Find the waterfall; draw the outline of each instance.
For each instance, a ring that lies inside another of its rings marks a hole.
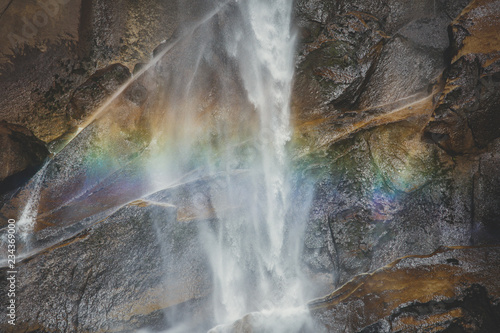
[[[210,223],[199,223],[199,241],[204,250],[212,276],[213,287],[211,301],[211,332],[227,332],[240,323],[271,332],[298,332],[309,326],[309,313],[304,305],[306,300],[303,294],[304,278],[300,270],[300,259],[304,221],[296,222],[290,208],[291,176],[287,151],[287,144],[291,137],[290,112],[291,87],[294,73],[296,37],[292,22],[292,0],[249,0],[229,3],[201,27],[185,37],[156,68],[162,79],[162,92],[161,115],[155,123],[158,127],[151,148],[155,153],[149,164],[156,184],[169,184],[184,174],[198,175],[210,184],[203,193],[194,188],[189,196],[194,210],[211,211],[215,217]],[[173,326],[169,332],[192,332],[193,328],[184,322]]]
[[[223,332],[230,331],[239,318],[259,331],[280,332],[297,332],[305,327],[308,317],[301,291],[300,274],[294,252],[287,248],[287,243],[289,248],[300,247],[297,239],[290,236],[290,225],[287,221],[290,182],[287,166],[286,144],[290,139],[290,97],[294,66],[295,35],[292,30],[292,2],[285,0],[255,0],[237,2],[240,21],[236,24],[228,26],[224,41],[227,52],[236,61],[248,99],[254,105],[258,118],[258,128],[253,132],[255,157],[249,165],[249,181],[242,184],[229,178],[221,186],[228,194],[222,199],[213,198],[218,218],[216,233],[204,229],[201,233],[214,275],[214,312],[215,322],[221,324],[209,332]],[[240,207],[236,210],[223,210],[226,206]],[[231,166],[229,162],[226,168],[230,172]]]

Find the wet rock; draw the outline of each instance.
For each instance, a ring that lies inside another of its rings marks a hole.
[[[452,19],[447,12],[455,12],[466,5],[463,1],[452,6],[447,1],[437,2],[421,1],[410,4],[404,1],[346,2],[339,1],[327,6],[311,1],[298,2],[299,23],[305,35],[301,48],[294,87],[292,110],[299,140],[310,143],[314,146],[324,146],[364,127],[369,127],[414,116],[411,105],[423,102],[440,92],[435,83],[446,65],[444,61],[449,43],[447,28]],[[391,16],[398,17],[400,28],[395,32],[388,24]],[[318,9],[321,13],[330,10],[323,20],[315,19]],[[432,112],[433,102],[427,104],[425,112]]]
[[[35,137],[32,132],[22,126],[8,123],[4,121],[0,121],[0,145],[2,148],[0,151],[0,184],[1,188],[0,192],[3,192],[16,186],[23,177],[27,177],[33,174],[36,168],[40,166],[49,153],[44,143]]]
[[[482,248],[444,248],[429,256],[405,257],[368,275],[359,275],[328,296],[314,301],[309,304],[314,317],[331,331],[365,332],[421,331],[430,330],[438,332],[460,331],[475,332],[493,332],[499,324],[498,320],[500,313],[498,302],[500,298],[500,285],[496,276],[500,273],[499,269],[500,251],[498,247],[484,247]]]
[[[307,164],[304,171],[317,181],[306,234],[304,260],[313,271],[331,274],[334,286],[344,282],[355,274],[372,270],[396,259],[395,254],[407,255],[430,252],[443,245],[489,244],[498,242],[498,230],[493,222],[499,197],[494,189],[497,177],[490,172],[499,166],[495,159],[499,148],[493,143],[499,132],[496,109],[498,89],[491,89],[496,83],[496,36],[490,36],[489,28],[495,21],[491,1],[470,7],[464,11],[464,18],[455,20],[452,26],[465,25],[477,35],[470,34],[462,28],[453,28],[451,43],[445,40],[446,26],[465,6],[465,2],[436,1],[436,12],[431,15],[416,11],[417,20],[407,22],[392,38],[380,32],[380,41],[371,48],[379,53],[368,53],[371,64],[356,93],[335,95],[333,84],[324,90],[304,85],[307,69],[301,67],[322,48],[307,50],[313,45],[329,45],[324,31],[313,42],[305,44],[297,75],[294,110],[296,119],[299,162]],[[332,34],[336,43],[344,37],[355,41],[363,30],[348,30],[344,24]],[[337,7],[364,10],[382,10],[381,2],[342,4]],[[313,59],[312,64],[336,60],[334,56],[324,53]],[[481,158],[470,156],[450,158],[460,152],[481,152]],[[386,30],[391,13],[374,22]],[[484,28],[475,28],[471,15],[479,21],[486,17]],[[324,22],[340,22],[341,9]],[[469,46],[471,54],[458,58],[452,54],[461,54]],[[445,80],[436,80],[446,65]],[[468,113],[460,105],[476,107]],[[491,186],[484,186],[486,177],[492,178]],[[348,48],[343,48],[339,54],[349,56]],[[448,118],[439,110],[450,109]],[[387,2],[389,12],[395,8],[393,3]],[[299,104],[303,91],[306,103]],[[446,49],[449,43],[454,51],[450,54]],[[486,45],[484,55],[480,45]],[[433,146],[432,141],[437,142],[439,148]],[[416,225],[414,220],[425,221]],[[434,117],[428,122],[434,110]]]
[[[146,101],[148,96],[148,91],[146,87],[142,84],[138,82],[135,82],[130,85],[130,87],[126,89],[125,94],[128,99],[134,103],[139,106],[143,105]]]
[[[328,105],[334,102],[338,104],[343,102],[353,103],[366,76],[372,64],[376,59],[379,50],[375,47],[383,38],[379,30],[380,29],[378,21],[369,16],[358,13],[336,16],[330,19],[317,38],[312,42],[305,45],[300,58],[301,62],[298,69],[297,78],[294,88],[294,108],[301,110],[297,117],[304,118],[319,112],[325,115],[333,109]]]
[[[114,101],[107,110],[100,115],[99,119],[80,131],[76,137],[72,136],[67,143],[48,164],[45,176],[42,181],[38,213],[39,218],[34,230],[38,231],[53,226],[52,233],[56,239],[61,236],[58,228],[71,226],[76,223],[79,229],[105,217],[116,208],[132,200],[138,199],[148,188],[150,177],[147,171],[141,169],[141,158],[146,158],[144,151],[150,140],[150,134],[146,129],[141,117],[141,111],[138,106],[121,96]],[[22,188],[0,208],[1,214],[8,216],[18,216],[26,203],[29,188]]]
[[[421,48],[404,38],[397,35],[387,42],[384,48],[377,64],[366,84],[357,104],[360,109],[364,109],[380,105],[383,105],[408,98],[419,93],[426,93],[429,89],[430,84],[436,79],[444,67],[442,56],[440,52],[430,48]]]
[[[500,134],[500,116],[497,111],[500,104],[500,68],[498,62],[498,57],[500,53],[500,40],[496,32],[500,27],[499,15],[500,11],[500,5],[498,1],[474,1],[453,23],[451,29],[452,42],[451,65],[445,74],[446,83],[443,94],[434,113],[433,118],[427,127],[427,135],[441,147],[451,154],[475,153],[484,148]]]
[[[108,67],[98,71],[92,75],[89,79],[75,90],[72,94],[67,108],[67,112],[70,118],[77,121],[77,124],[97,110],[106,100],[109,96],[131,77],[131,75],[127,67],[120,64],[113,64]]]
[[[146,67],[148,65],[145,63],[139,63],[135,64],[135,65],[133,69],[132,74],[135,75]]]
[[[474,176],[474,192],[473,196],[474,210],[474,220],[472,238],[474,244],[496,244],[500,238],[500,224],[497,222],[500,215],[500,175],[498,171],[500,167],[500,140],[497,139],[493,145],[491,151],[483,154],[479,158],[477,170]]]
[[[340,0],[328,2],[313,0],[301,0],[297,5],[299,16],[302,20],[307,20],[325,23],[327,19],[339,14],[342,15],[351,12],[361,12],[372,15],[378,20],[383,23],[383,29],[390,35],[394,34],[410,22],[429,18],[437,16],[441,13],[445,14],[449,21],[455,18],[468,3],[467,0],[456,1],[454,0],[424,0],[416,1],[394,0],[380,0],[374,1],[356,0],[352,1],[344,0]]]
[[[409,255],[430,252],[443,245],[469,245],[472,233],[474,185],[472,179],[477,165],[475,161],[461,160],[454,164],[451,158],[432,144],[421,140],[422,128],[426,124],[427,116],[417,118],[364,131],[331,146],[326,153],[310,160],[311,169],[306,172],[317,181],[305,238],[304,260],[313,271],[331,273],[333,284],[342,284],[354,275],[372,270],[389,263],[401,255]],[[414,220],[425,221],[416,224]]]
[[[57,4],[47,10],[42,1],[16,1],[8,4],[2,12],[3,23],[0,29],[0,94],[0,119],[23,125],[45,142],[49,142],[59,137],[71,128],[66,112],[66,107],[73,91],[83,83],[97,70],[105,68],[111,64],[119,62],[132,69],[135,63],[149,61],[154,47],[161,41],[169,37],[177,27],[180,9],[176,1],[149,0],[133,1],[129,0],[118,3],[111,3],[106,1],[73,0],[69,2],[47,2]],[[36,15],[44,15],[47,20],[37,26],[32,25]]]
[[[448,48],[450,42],[447,29],[450,22],[450,18],[456,16],[447,16],[446,13],[441,13],[434,17],[428,17],[413,21],[410,22],[397,32],[415,44],[422,47],[432,48],[438,50],[442,53]]]
[[[189,222],[180,223],[176,221],[176,207],[169,205],[141,201],[127,205],[112,215],[75,236],[24,260],[16,265],[19,272],[17,276],[17,318],[15,331],[8,325],[4,314],[0,322],[1,331],[20,332],[35,329],[40,332],[70,332],[93,331],[119,332],[157,325],[167,327],[172,324],[168,309],[185,311],[182,316],[190,316],[195,322],[201,318],[196,303],[202,301],[210,291],[209,275],[206,270],[206,263],[197,238],[197,225]],[[2,288],[6,282],[6,268],[1,268]],[[6,308],[5,302],[7,298],[2,298],[2,309]]]

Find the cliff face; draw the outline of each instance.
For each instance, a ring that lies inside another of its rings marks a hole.
[[[319,238],[312,238],[306,247],[318,257],[309,263],[319,269],[339,272],[338,282],[344,282],[354,273],[372,270],[390,262],[398,256],[433,251],[438,245],[468,245],[498,242],[498,229],[490,218],[495,215],[498,193],[491,188],[477,187],[487,178],[496,183],[498,178],[491,165],[498,163],[498,82],[497,74],[498,37],[489,38],[490,31],[498,27],[498,2],[462,4],[443,1],[421,5],[404,5],[387,2],[367,5],[362,2],[337,3],[330,11],[314,2],[299,2],[300,21],[307,36],[300,52],[294,97],[294,112],[296,123],[296,139],[303,143],[296,155],[311,158],[312,171],[319,179],[309,227],[313,230],[321,230]],[[478,45],[486,45],[483,51]]]
[[[304,268],[318,287],[317,296],[339,290],[310,304],[315,319],[332,332],[455,331],[493,331],[497,327],[499,288],[495,278],[498,265],[497,247],[500,240],[500,118],[500,2],[495,0],[347,1],[297,0],[294,7],[299,39],[292,99],[293,137],[289,148],[297,183],[309,183],[314,189],[308,214],[302,259]],[[0,20],[10,23],[0,27],[0,115],[2,140],[16,149],[2,151],[10,159],[2,159],[1,227],[10,216],[17,216],[32,192],[33,180],[20,187],[48,155],[41,139],[57,154],[47,168],[32,242],[46,250],[28,255],[19,265],[22,275],[19,331],[102,332],[144,327],[168,327],[170,316],[180,311],[204,321],[207,295],[211,292],[202,252],[192,235],[197,232],[191,223],[216,223],[210,204],[201,204],[190,194],[219,191],[217,179],[186,180],[179,189],[149,195],[149,175],[141,169],[141,159],[152,157],[148,145],[153,137],[156,118],[146,111],[152,105],[177,102],[178,93],[168,85],[168,75],[158,77],[159,68],[168,68],[180,76],[187,76],[177,65],[179,52],[169,53],[158,65],[128,87],[112,104],[113,111],[87,127],[76,139],[65,145],[130,77],[181,35],[183,23],[195,21],[208,10],[202,0],[181,4],[174,1],[71,1],[43,9],[37,1],[14,1],[0,8]],[[189,97],[207,112],[217,110],[219,117],[227,117],[217,90],[228,89],[232,107],[249,108],[240,82],[217,82],[217,68],[230,61],[216,51],[199,65],[206,73]],[[153,236],[135,225],[139,224],[159,228],[162,239],[150,240]],[[184,283],[175,286],[160,278],[164,271]],[[305,205],[300,188],[292,197],[295,206]],[[150,259],[141,266],[131,264],[141,252]],[[172,265],[172,253],[183,257],[185,265]],[[188,49],[197,43],[178,43],[176,47]],[[224,16],[209,28],[216,30]],[[10,329],[2,316],[0,327]],[[105,242],[106,254],[97,255]],[[29,31],[33,21],[41,26]],[[153,220],[161,220],[160,226],[152,226]],[[119,259],[131,253],[129,262]],[[244,182],[244,175],[231,175]],[[160,248],[167,241],[173,248]]]
[[[311,148],[298,153],[311,158],[309,169],[318,179],[306,243],[309,256],[305,259],[314,270],[334,272],[334,285],[339,286],[351,279],[353,274],[372,271],[402,256],[431,253],[439,246],[497,244],[499,239],[498,218],[499,120],[498,37],[495,32],[499,27],[500,2],[492,1],[473,1],[469,4],[441,1],[400,6],[394,2],[337,2],[333,9],[312,1],[299,3],[299,10],[307,37],[299,62],[295,95],[296,137]],[[455,304],[439,311],[441,299],[430,289],[436,282],[421,280],[419,273],[403,269],[408,278],[390,272],[391,282],[386,283],[378,274],[357,277],[323,300],[312,305],[321,320],[333,331],[387,332],[420,330],[443,331],[455,329],[469,331],[493,331],[496,324],[488,313],[494,313],[497,286],[485,287],[489,282],[480,282],[446,301]],[[415,296],[393,295],[385,297],[401,278],[428,299],[420,300]],[[473,284],[466,273],[449,272],[442,275],[444,282],[456,275]],[[484,311],[474,312],[472,302],[484,298]],[[377,291],[374,283],[358,285],[356,281],[365,279],[382,284],[384,291]],[[439,273],[439,266],[429,265],[429,274]],[[491,249],[475,249],[480,253],[490,253]],[[382,303],[372,304],[369,294]]]

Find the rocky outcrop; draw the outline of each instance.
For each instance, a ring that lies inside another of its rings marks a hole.
[[[22,180],[29,178],[47,157],[49,153],[44,143],[36,138],[31,131],[21,126],[8,123],[4,121],[0,121],[0,146],[2,147],[0,151],[0,192],[4,192],[19,186]]]
[[[4,332],[83,332],[119,332],[146,327],[168,327],[172,323],[174,311],[182,311],[181,316],[192,317],[195,326],[203,317],[199,306],[210,293],[210,276],[206,270],[206,262],[197,237],[197,223],[176,222],[176,206],[153,202],[139,201],[127,205],[95,225],[60,243],[17,264],[16,319],[15,331],[5,320],[0,323],[0,329]],[[6,288],[7,268],[1,268],[0,273],[2,290]],[[7,299],[2,296],[2,315],[4,319]],[[180,318],[178,313],[175,318]]]
[[[500,299],[500,286],[498,282],[500,251],[498,247],[484,247],[482,248],[443,248],[428,256],[405,257],[371,273],[357,276],[330,295],[309,303],[313,316],[325,325],[330,332],[344,331],[369,333],[382,332],[404,332],[421,331],[444,332],[494,332],[500,324],[499,320],[500,310],[498,303]]]
[[[447,12],[456,12],[460,5],[455,3],[452,10],[446,2],[435,1],[435,11],[431,2],[422,1],[416,2],[380,1],[336,2],[328,6],[318,7],[320,2],[302,1],[298,3],[299,22],[304,36],[294,88],[292,111],[296,125],[296,133],[299,139],[310,143],[315,147],[328,145],[360,129],[400,120],[391,116],[416,103],[422,102],[438,92],[434,86],[446,64],[444,60],[449,40],[445,29],[452,19]],[[421,110],[429,114],[434,106],[428,106],[432,109]],[[407,114],[402,118],[407,118],[415,113]]]
[[[163,40],[167,39],[179,25],[179,18],[185,9],[178,7],[176,1],[147,0],[137,1],[130,0],[113,3],[106,1],[73,0],[69,1],[45,1],[26,0],[9,2],[0,12],[3,23],[0,30],[0,118],[9,122],[23,125],[32,131],[37,137],[46,142],[54,140],[70,129],[71,125],[66,113],[66,107],[75,89],[87,81],[92,74],[114,63],[121,63],[131,70],[137,62],[146,62],[150,60],[152,50]]]
[[[302,257],[305,269],[324,290],[341,289],[310,305],[317,319],[332,330],[374,332],[424,330],[487,330],[498,325],[498,248],[448,248],[429,256],[405,258],[389,264],[401,256],[431,253],[439,247],[496,244],[500,243],[499,212],[500,185],[499,92],[499,1],[489,0],[463,1],[443,0],[317,1],[303,0],[295,2],[300,35],[292,108],[295,133],[290,148],[294,174],[292,213],[307,223]],[[182,22],[194,22],[204,13],[209,2],[181,8],[169,1],[124,1],[117,3],[81,0],[65,17],[61,33],[72,36],[48,38],[45,47],[36,39],[12,59],[13,70],[0,77],[0,117],[32,129],[39,138],[50,142],[58,153],[48,165],[40,192],[39,213],[32,236],[34,246],[47,249],[20,262],[20,297],[27,302],[19,306],[20,330],[61,331],[117,331],[154,325],[160,330],[169,325],[169,312],[179,309],[189,315],[198,311],[196,304],[211,291],[203,261],[193,222],[216,220],[211,198],[226,195],[216,178],[195,178],[196,170],[180,173],[171,187],[149,196],[163,175],[143,167],[141,160],[155,158],[151,132],[162,133],[155,141],[177,138],[178,118],[195,109],[198,122],[210,129],[216,118],[230,119],[235,110],[245,110],[240,134],[255,123],[234,63],[222,48],[204,42],[235,14],[228,10],[206,28],[193,31],[189,39],[172,32]],[[27,186],[9,196],[0,207],[1,216],[17,216],[31,190]],[[129,69],[150,59],[150,51],[159,44],[152,55],[167,54],[140,77],[142,64],[134,69],[135,80],[113,101],[107,100],[131,75]],[[45,155],[18,149],[25,169],[39,164]],[[23,139],[35,151],[44,145],[25,131],[4,125]],[[225,82],[216,73],[222,68],[231,72]],[[260,319],[255,314],[240,323],[243,331],[247,322]],[[32,71],[34,64],[46,68],[46,72]],[[205,144],[217,145],[209,132]],[[162,280],[163,269],[169,272],[168,280]],[[238,153],[246,154],[246,142]]]
[[[451,25],[452,46],[451,51],[451,64],[445,73],[446,85],[432,119],[426,130],[427,134],[441,147],[452,155],[476,153],[485,147],[500,135],[500,116],[498,112],[500,105],[500,38],[496,32],[500,27],[500,1],[473,1]]]

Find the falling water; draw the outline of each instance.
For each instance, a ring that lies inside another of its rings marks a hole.
[[[198,201],[202,207],[208,202],[214,216],[210,223],[199,223],[199,242],[205,251],[213,282],[209,320],[195,329],[186,321],[171,319],[171,332],[195,332],[212,328],[210,332],[230,332],[242,327],[251,327],[260,332],[287,333],[311,331],[309,314],[305,305],[304,278],[300,270],[301,236],[304,223],[294,223],[290,205],[291,178],[286,146],[291,137],[290,118],[290,98],[294,67],[295,34],[292,23],[292,0],[214,1],[206,1],[214,7],[190,28],[173,37],[149,65],[128,82],[81,127],[105,115],[113,101],[143,74],[154,72],[153,89],[157,89],[156,103],[148,104],[147,116],[151,118],[151,131],[154,135],[148,148],[149,154],[148,169],[154,185],[151,191],[167,189],[185,179],[208,179],[211,184],[208,193],[191,193],[195,208]],[[36,218],[40,193],[46,166],[33,178],[33,190],[18,222],[21,233],[28,236]]]
[[[257,111],[259,127],[255,132],[255,158],[249,165],[249,182],[239,184],[229,177],[222,186],[227,194],[223,199],[213,198],[219,224],[215,232],[205,231],[201,233],[214,275],[214,314],[216,323],[221,324],[210,332],[229,332],[241,322],[253,327],[258,331],[281,332],[297,332],[305,327],[308,317],[307,311],[302,306],[300,275],[296,259],[284,242],[297,242],[288,247],[299,247],[298,239],[287,236],[287,215],[289,199],[289,182],[287,168],[286,144],[290,138],[290,97],[294,66],[295,37],[291,29],[292,2],[285,0],[255,0],[238,2],[238,10],[242,20],[225,33],[225,46],[229,55],[236,60],[247,96]],[[240,208],[236,210],[226,210],[227,206]],[[229,162],[225,169],[230,172],[231,166]]]
[[[26,244],[28,250],[29,248],[29,236],[32,234],[38,212],[38,206],[40,198],[40,193],[44,178],[49,162],[47,161],[31,180],[31,184],[29,185],[31,188],[28,199],[17,222],[18,232],[22,239]]]
[[[293,57],[294,39],[290,32],[291,5],[290,1],[256,1],[239,2],[239,9],[245,21],[226,38],[226,46],[229,52],[238,62],[245,89],[259,116],[260,129],[256,134],[259,138],[255,146],[259,157],[252,167],[253,188],[246,189],[251,195],[246,194],[250,206],[243,209],[246,214],[230,214],[221,219],[221,230],[213,242],[221,247],[210,253],[216,281],[216,318],[221,322],[236,320],[250,310],[260,310],[268,301],[267,306],[276,306],[288,284],[287,268],[282,261],[282,252],[288,191],[285,173],[286,160],[285,145],[290,136],[289,121],[289,108],[290,88],[293,71]],[[228,184],[229,190],[237,196],[243,196],[233,184]]]
[[[211,332],[229,332],[240,323],[264,332],[302,332],[309,327],[309,313],[304,306],[303,281],[299,261],[303,223],[292,223],[293,218],[289,212],[291,179],[286,146],[291,137],[290,118],[290,98],[294,67],[295,34],[292,23],[292,0],[248,0],[229,3],[221,12],[178,44],[172,55],[158,66],[165,86],[163,102],[165,117],[158,132],[162,133],[154,139],[154,150],[159,151],[150,162],[154,182],[168,184],[183,174],[201,174],[206,179],[211,179],[209,193],[191,192],[193,207],[208,205],[215,215],[214,223],[199,223],[199,241],[205,251],[213,282]],[[188,323],[180,323],[167,332],[193,332]],[[203,118],[207,113],[203,107],[213,94],[218,98],[213,107],[207,107],[212,116]],[[239,103],[238,85],[244,95],[245,103]]]

